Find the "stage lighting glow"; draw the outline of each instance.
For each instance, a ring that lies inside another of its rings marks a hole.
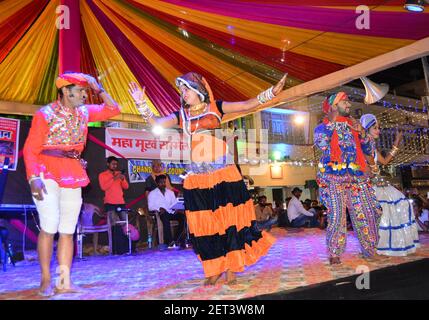
[[[152,133],[155,135],[160,135],[164,132],[164,128],[163,127],[159,125],[155,125],[152,130]]]
[[[424,10],[424,1],[422,0],[407,0],[404,5],[404,8],[409,11],[412,12],[423,12]]]
[[[300,125],[304,124],[305,120],[305,117],[300,115],[298,115],[294,117],[294,123],[298,125]]]
[[[274,150],[273,155],[274,160],[279,161],[281,158],[281,152],[279,151],[275,151]]]

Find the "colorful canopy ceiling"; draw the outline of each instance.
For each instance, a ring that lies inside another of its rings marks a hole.
[[[178,108],[179,97],[173,80],[181,74],[191,71],[199,72],[207,78],[217,98],[230,101],[250,98],[277,81],[285,71],[289,73],[287,86],[292,86],[330,73],[404,46],[429,36],[429,13],[409,13],[402,8],[403,1],[343,1],[302,0],[283,1],[241,0],[80,0],[81,27],[80,46],[73,54],[80,55],[80,71],[98,76],[105,88],[120,103],[123,113],[138,114],[127,91],[129,81],[136,81],[145,87],[152,106],[157,113],[164,115]],[[43,105],[57,98],[54,81],[59,69],[59,35],[56,10],[61,1],[31,0],[6,0],[0,2],[0,100]],[[370,28],[359,30],[356,26],[356,7],[362,2],[366,2],[370,9]]]

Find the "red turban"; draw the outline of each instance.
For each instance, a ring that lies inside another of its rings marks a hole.
[[[328,113],[331,107],[339,102],[343,100],[348,100],[348,97],[346,93],[344,92],[339,92],[337,93],[332,95],[326,98],[323,103],[323,107],[322,108],[324,113]]]

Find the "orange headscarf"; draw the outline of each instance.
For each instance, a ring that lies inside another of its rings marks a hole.
[[[60,75],[59,75],[56,80],[56,87],[59,89],[65,86],[72,85],[70,84],[78,85],[83,87],[88,86],[88,83],[86,78],[84,74],[82,73],[65,73]]]

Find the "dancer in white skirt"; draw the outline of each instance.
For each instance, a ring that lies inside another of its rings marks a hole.
[[[377,163],[386,165],[392,160],[399,150],[398,147],[402,137],[402,133],[398,133],[396,137],[391,151],[384,158],[376,148],[375,140],[379,138],[380,132],[379,125],[375,116],[371,114],[366,114],[361,117],[360,121],[363,127],[371,137],[373,145],[374,154],[373,158],[369,157],[368,162],[372,172],[375,176],[374,182],[375,182],[374,188],[376,192],[377,199],[382,207],[383,213],[379,227],[379,240],[377,248],[377,253],[381,255],[396,256],[405,256],[409,254],[414,253],[419,245],[418,231],[411,203],[402,192],[392,186],[379,175],[379,169]]]

